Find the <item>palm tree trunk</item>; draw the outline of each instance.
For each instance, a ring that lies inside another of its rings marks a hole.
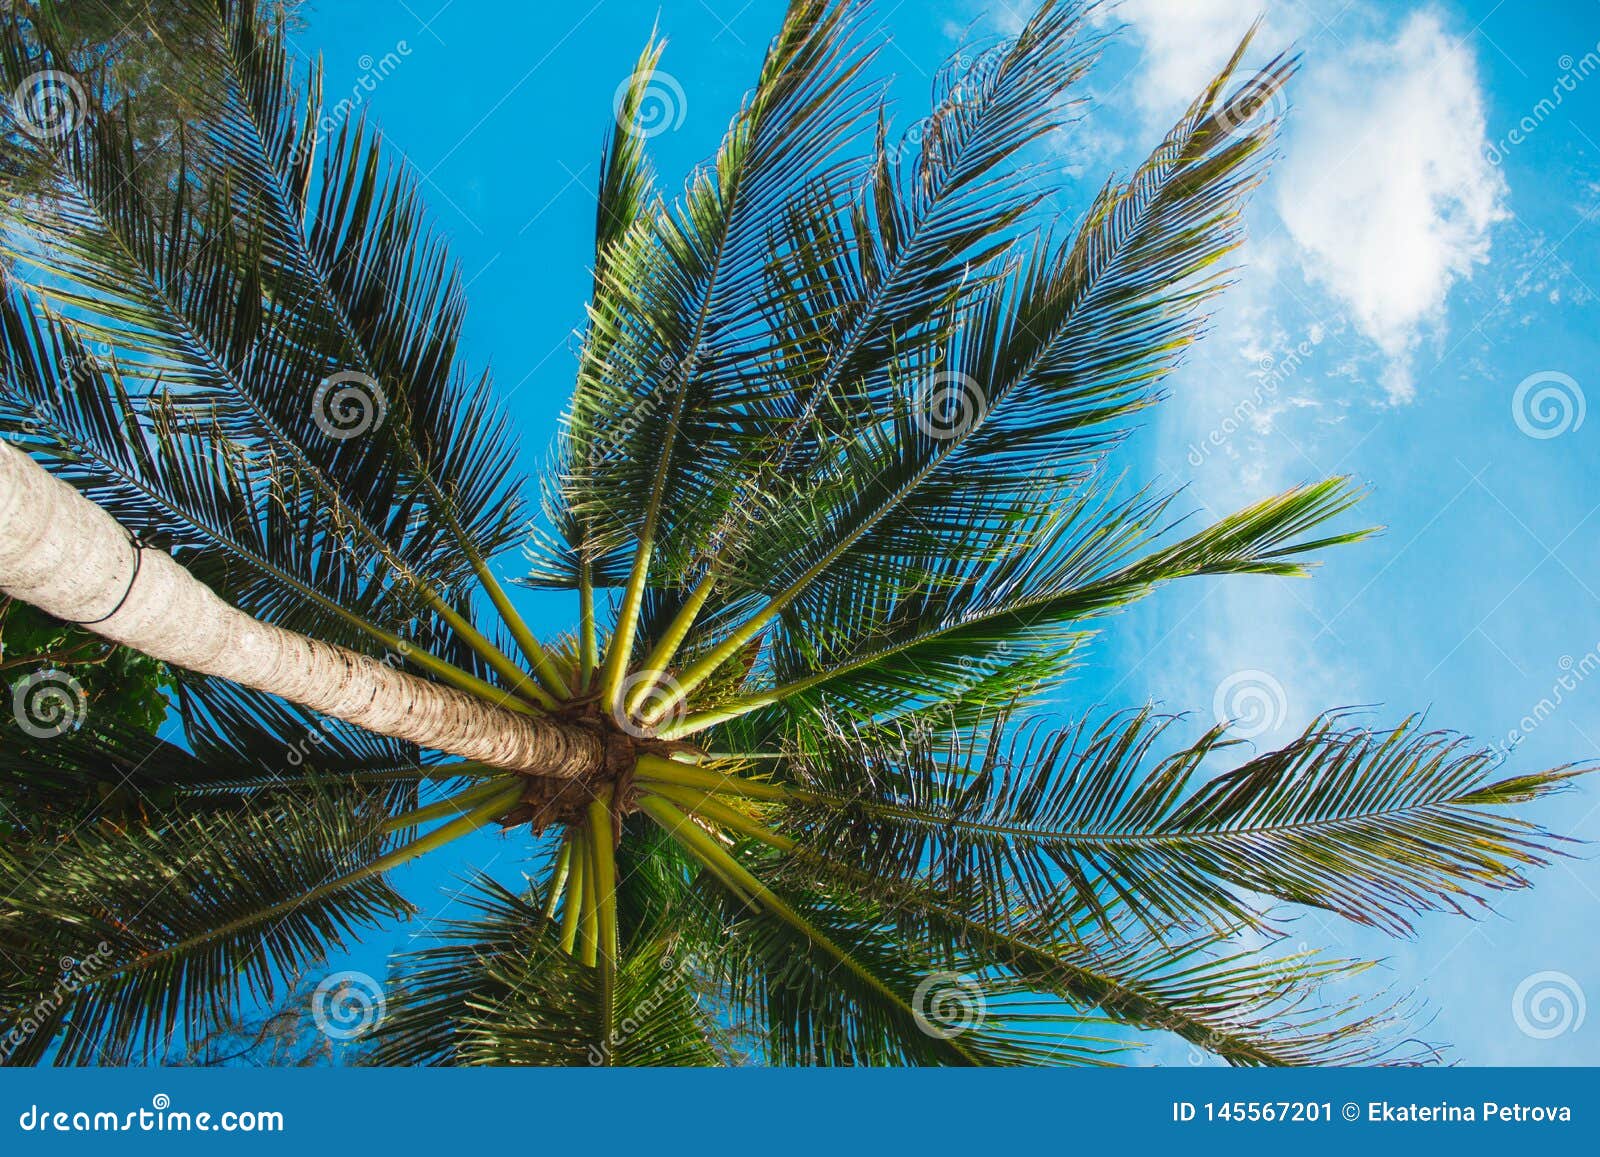
[[[44,470],[28,456],[0,440],[0,590],[47,613],[174,666],[236,682],[374,732],[505,769],[540,776],[577,777],[599,770],[605,763],[605,744],[598,732],[554,720],[517,714],[455,689],[430,682],[372,657],[266,624],[226,604],[164,552],[145,547],[136,562],[128,533],[104,510]]]

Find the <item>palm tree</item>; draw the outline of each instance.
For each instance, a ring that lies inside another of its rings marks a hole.
[[[370,1052],[379,1063],[1052,1063],[1102,1060],[1136,1029],[1165,1030],[1238,1065],[1408,1059],[1391,1003],[1327,1003],[1316,992],[1364,965],[1274,948],[1280,901],[1403,934],[1417,913],[1468,909],[1545,860],[1558,841],[1505,810],[1563,787],[1571,768],[1492,781],[1490,756],[1413,720],[1379,733],[1330,714],[1280,750],[1237,757],[1222,725],[1195,738],[1153,712],[1083,709],[1065,726],[1041,714],[1100,618],[1184,576],[1302,575],[1306,556],[1364,533],[1325,528],[1359,497],[1345,479],[1312,482],[1185,533],[1160,489],[1127,490],[1109,469],[1118,441],[1203,324],[1275,130],[1263,110],[1291,74],[1286,59],[1241,76],[1243,46],[1130,178],[1109,181],[1074,228],[1041,224],[1029,148],[1063,123],[1097,48],[1082,3],[1046,2],[1017,37],[940,72],[931,116],[902,141],[887,133],[858,3],[795,0],[715,158],[669,203],[657,189],[644,147],[661,45],[651,42],[623,91],[602,163],[591,301],[574,396],[530,531],[508,418],[457,358],[464,291],[406,173],[359,121],[335,125],[250,3],[196,4],[181,37],[208,103],[155,177],[138,164],[139,98],[86,74],[79,119],[65,131],[16,133],[52,176],[48,194],[16,200],[7,237],[16,265],[0,318],[0,590],[176,669],[181,742],[105,727],[7,739],[5,804],[24,821],[0,846],[0,934],[10,1061],[159,1055],[172,1035],[195,1040],[362,932],[410,912],[388,871],[482,827],[525,828],[534,842],[526,891],[479,879],[466,917],[397,963]],[[577,597],[571,634],[535,639],[493,569],[518,544],[532,556],[526,585]],[[13,20],[0,45],[11,88],[59,60],[48,23]],[[59,959],[106,961],[60,993]]]

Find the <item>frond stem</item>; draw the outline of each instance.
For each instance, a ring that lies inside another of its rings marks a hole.
[[[584,560],[579,567],[579,607],[580,615],[579,638],[579,684],[581,690],[588,691],[598,663],[595,612],[595,594],[591,564]]]
[[[477,551],[462,539],[463,550],[478,578],[525,659],[532,665],[535,674],[545,690],[558,699],[570,698],[571,691],[555,666],[548,652],[538,641],[510,600],[504,589]]]
[[[584,887],[583,882],[588,860],[584,831],[580,828],[573,828],[567,840],[571,849],[560,932],[561,949],[569,955],[576,955],[576,945],[583,907]]]
[[[699,580],[677,614],[665,630],[641,665],[641,670],[651,674],[650,678],[642,679],[629,697],[625,709],[631,716],[661,683],[666,671],[697,619],[707,600],[713,592],[717,577],[715,567],[711,567]]]
[[[597,901],[597,958],[602,976],[602,1041],[611,1041],[613,1032],[616,977],[620,954],[618,931],[617,888],[615,853],[615,832],[610,789],[605,789],[588,804],[589,831],[594,871],[594,888]]]
[[[570,840],[564,839],[550,880],[547,900],[544,911],[546,919],[554,919],[570,870],[572,855],[572,844]]]
[[[498,795],[504,794],[508,785],[505,776],[498,776],[487,782],[473,786],[432,804],[420,807],[385,820],[380,829],[385,834],[423,824],[439,818],[465,814],[473,805]]]

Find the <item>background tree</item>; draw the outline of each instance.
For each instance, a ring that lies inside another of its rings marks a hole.
[[[195,87],[198,72],[185,62],[192,52],[212,51],[214,44],[206,35],[197,36],[189,0],[2,0],[0,12],[6,19],[47,24],[67,75],[106,73],[114,84],[101,92],[137,97],[139,120],[133,143],[145,164],[157,166],[171,177],[180,151],[176,145],[186,123],[202,115],[203,96]],[[38,195],[48,188],[50,171],[27,144],[9,135],[0,141],[0,194],[9,197]],[[298,0],[260,0],[258,11],[263,22],[287,31],[301,26],[304,5]],[[34,84],[19,93],[23,101],[73,101],[73,93],[49,91],[53,86]]]
[[[164,722],[169,703],[164,692],[170,678],[163,665],[140,654],[110,644],[91,633],[55,619],[14,600],[0,598],[0,677],[9,684],[13,699],[25,678],[57,671],[70,675],[83,695],[82,718],[68,724],[73,727],[92,718],[103,725],[114,721],[153,733]],[[20,725],[13,705],[0,719],[0,730],[16,730]]]

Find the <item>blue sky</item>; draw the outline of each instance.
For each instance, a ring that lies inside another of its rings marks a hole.
[[[1507,748],[1512,767],[1529,768],[1600,755],[1600,489],[1593,485],[1600,415],[1585,418],[1586,394],[1600,388],[1600,2],[1377,2],[1373,0],[1126,0],[1111,21],[1123,29],[1088,82],[1091,115],[1049,146],[1050,209],[1070,219],[1110,169],[1136,164],[1260,13],[1257,61],[1291,44],[1303,55],[1278,166],[1255,199],[1237,284],[1129,454],[1129,469],[1187,486],[1188,507],[1215,515],[1297,482],[1348,472],[1371,488],[1364,519],[1387,528],[1377,540],[1335,553],[1310,583],[1247,579],[1172,589],[1111,624],[1091,669],[1063,696],[1063,710],[1155,700],[1169,709],[1248,715],[1263,745],[1289,736],[1322,708],[1365,703],[1374,724],[1426,709],[1432,722]],[[668,38],[670,123],[651,143],[669,184],[713,150],[782,14],[777,0],[585,0],[559,5],[370,0],[314,4],[295,47],[325,57],[329,103],[355,93],[424,178],[424,191],[470,282],[469,356],[489,364],[523,431],[524,466],[538,470],[569,392],[588,276],[598,152],[616,89],[655,23]],[[1352,954],[1384,956],[1390,983],[1429,1000],[1428,1039],[1448,1041],[1467,1064],[1600,1064],[1600,1017],[1576,1023],[1585,994],[1600,999],[1600,863],[1580,848],[1577,857],[1539,875],[1537,890],[1505,896],[1495,916],[1424,920],[1415,939],[1398,944],[1316,915],[1301,919],[1290,936]],[[904,126],[922,113],[933,68],[967,37],[993,37],[1019,26],[1021,5],[973,0],[882,1],[877,8]],[[1562,834],[1600,840],[1600,783],[1544,806],[1539,817]],[[467,859],[514,879],[523,849],[516,840],[484,837]],[[410,892],[431,914],[451,914],[439,867],[413,869]],[[411,929],[357,954],[374,967]],[[566,625],[562,607],[540,604],[535,613],[552,631]],[[1151,1059],[1184,1064],[1187,1050],[1160,1048]]]

